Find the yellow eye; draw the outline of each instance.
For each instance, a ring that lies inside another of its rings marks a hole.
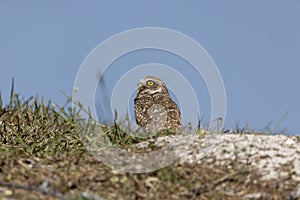
[[[149,81],[146,83],[150,86],[153,86],[154,84],[154,82],[153,81]]]

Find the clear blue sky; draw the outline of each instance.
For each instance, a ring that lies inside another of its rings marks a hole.
[[[152,26],[170,28],[181,32],[193,38],[205,48],[218,66],[225,84],[227,95],[227,108],[226,127],[234,127],[238,120],[242,127],[247,123],[256,130],[263,129],[268,123],[273,121],[272,127],[287,112],[286,116],[280,127],[286,129],[288,134],[300,134],[300,94],[299,90],[300,82],[299,78],[300,70],[300,2],[296,0],[283,1],[269,0],[261,1],[257,0],[249,1],[230,0],[226,1],[199,1],[195,0],[185,1],[141,1],[137,0],[127,1],[25,1],[0,1],[0,88],[3,98],[7,102],[9,95],[12,77],[15,77],[15,90],[25,97],[36,95],[43,96],[60,104],[65,103],[65,98],[59,90],[71,94],[75,76],[80,65],[91,50],[102,41],[115,34],[133,28]]]

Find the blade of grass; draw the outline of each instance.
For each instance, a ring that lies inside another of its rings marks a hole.
[[[9,104],[9,106],[8,106],[10,110],[12,108],[14,101],[14,78],[12,79],[11,90]]]

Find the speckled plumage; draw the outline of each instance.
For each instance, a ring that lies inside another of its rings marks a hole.
[[[159,78],[154,76],[146,76],[139,81],[139,89],[137,95],[134,100],[134,111],[137,124],[147,130],[154,131],[158,131],[168,129],[178,130],[179,127],[181,127],[181,114],[179,109],[177,105],[171,98],[165,83]]]

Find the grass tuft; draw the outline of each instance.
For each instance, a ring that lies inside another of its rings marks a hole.
[[[74,114],[71,109],[67,111],[64,107],[53,106],[52,102],[50,101],[45,104],[43,97],[40,100],[36,97],[31,97],[28,99],[20,98],[18,94],[14,93],[14,83],[12,87],[10,100],[7,106],[3,106],[1,99],[0,116],[0,140],[1,144],[0,149],[0,153],[8,152],[21,151],[27,154],[38,156],[42,156],[45,154],[49,154],[56,155],[62,152],[84,151],[82,143],[76,132],[76,127],[74,121]]]

